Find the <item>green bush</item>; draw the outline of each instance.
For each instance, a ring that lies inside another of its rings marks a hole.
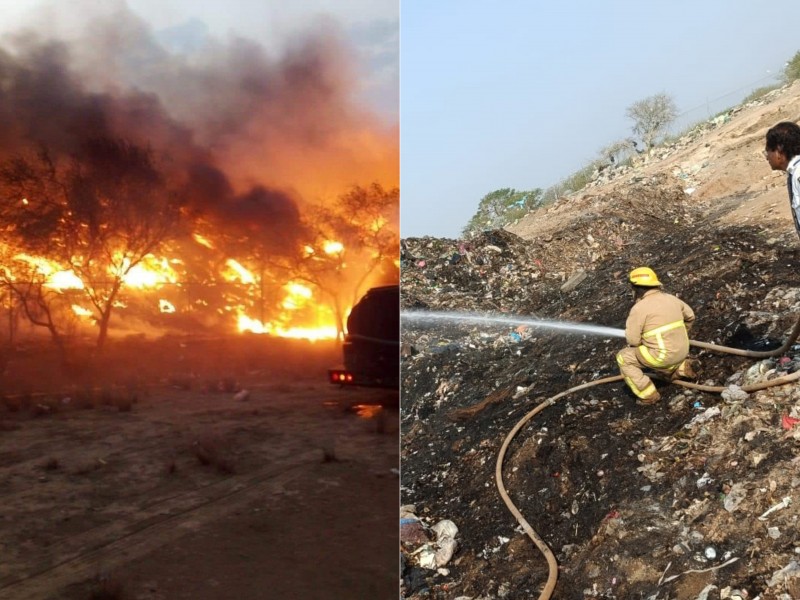
[[[785,83],[790,83],[800,78],[800,51],[798,51],[791,60],[787,62],[786,66],[784,67],[783,76]]]
[[[747,96],[741,101],[741,104],[746,104],[753,101],[760,99],[768,93],[780,87],[779,85],[773,85],[769,86],[760,87],[754,90]]]

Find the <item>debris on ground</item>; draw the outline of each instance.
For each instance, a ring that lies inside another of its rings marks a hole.
[[[777,110],[800,115],[800,84],[735,110],[662,154],[655,153],[631,169],[525,217],[507,230],[485,232],[469,240],[410,238],[402,240],[402,307],[415,312],[477,313],[508,318],[508,323],[403,320],[401,502],[414,507],[400,522],[409,536],[403,544],[402,597],[450,600],[537,597],[547,578],[547,563],[502,502],[494,481],[499,446],[517,422],[540,402],[571,387],[618,373],[613,357],[625,340],[577,331],[568,333],[514,323],[515,316],[623,328],[631,302],[626,276],[633,267],[654,267],[668,290],[688,302],[698,315],[691,339],[751,350],[778,349],[800,316],[800,244],[789,216],[784,177],[772,174],[760,154],[764,133],[775,122]],[[507,451],[503,472],[505,486],[513,502],[556,554],[560,575],[553,598],[800,599],[800,386],[793,384],[747,393],[742,388],[800,370],[800,344],[780,356],[759,360],[693,349],[700,366],[700,383],[725,388],[718,395],[657,381],[662,400],[656,407],[639,407],[622,382],[594,387],[567,396],[542,411],[519,432]],[[438,540],[432,525],[445,520],[458,524],[455,549],[443,570],[429,556]],[[422,536],[411,538],[415,518]]]

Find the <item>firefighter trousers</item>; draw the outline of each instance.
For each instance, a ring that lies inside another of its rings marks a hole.
[[[662,368],[657,368],[645,362],[637,348],[628,346],[617,353],[616,358],[618,365],[626,383],[637,397],[643,399],[648,398],[657,391],[653,383],[649,377],[643,373],[642,368],[648,368],[657,372],[662,373],[669,377],[682,365],[683,360],[678,361],[677,364],[668,365]]]

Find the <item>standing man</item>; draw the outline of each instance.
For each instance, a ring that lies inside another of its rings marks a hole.
[[[630,272],[629,279],[633,289],[635,302],[627,318],[625,332],[628,345],[616,355],[620,371],[629,387],[639,399],[639,403],[649,405],[657,403],[660,399],[660,395],[649,377],[642,372],[642,368],[649,368],[675,379],[680,377],[693,378],[695,374],[686,360],[689,349],[688,331],[694,323],[695,315],[691,308],[678,298],[660,290],[661,284],[653,270],[647,267],[640,267]]]
[[[764,154],[772,170],[787,171],[787,184],[790,204],[796,231],[800,236],[800,169],[798,165],[800,161],[800,127],[795,122],[779,122],[767,131]]]

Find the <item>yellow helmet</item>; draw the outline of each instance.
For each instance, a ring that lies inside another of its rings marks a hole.
[[[637,286],[648,287],[659,287],[662,285],[658,279],[655,272],[650,267],[639,267],[630,272],[629,277],[629,282]]]

